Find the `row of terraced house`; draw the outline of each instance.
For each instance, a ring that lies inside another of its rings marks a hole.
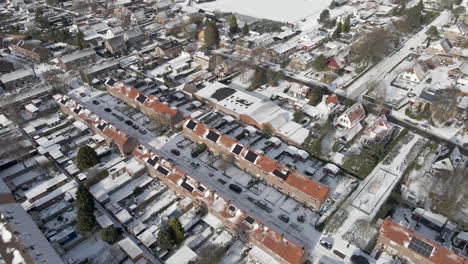
[[[241,144],[235,140],[193,119],[187,119],[183,126],[184,135],[189,138],[194,142],[206,144],[210,151],[226,160],[233,160],[235,165],[253,175],[264,180],[281,192],[287,194],[296,200],[318,211],[327,198],[329,193],[329,188],[320,184],[281,164]]]
[[[102,135],[108,143],[116,145],[122,153],[127,154],[132,153],[137,160],[146,167],[149,174],[158,179],[179,195],[185,197],[189,197],[200,206],[209,212],[218,217],[226,228],[245,242],[259,247],[270,254],[276,259],[282,263],[287,263],[296,264],[303,263],[308,255],[304,248],[293,243],[277,232],[270,228],[240,209],[234,204],[220,196],[215,190],[211,190],[202,183],[192,178],[182,170],[176,167],[171,163],[148,148],[138,143],[137,139],[130,137],[107,122],[101,119],[83,106],[67,96],[57,95],[54,98],[63,112],[83,122],[96,133]],[[187,119],[186,124],[191,121]]]

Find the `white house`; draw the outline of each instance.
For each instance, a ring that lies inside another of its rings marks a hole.
[[[337,118],[335,122],[335,126],[340,130],[348,130],[352,128],[356,125],[363,119],[364,119],[366,115],[365,110],[362,104],[358,102],[359,103],[356,103],[347,110]]]
[[[426,63],[422,61],[418,61],[413,65],[409,68],[402,72],[398,75],[398,78],[402,80],[409,81],[417,83],[421,82],[425,77],[427,72],[429,71],[429,67]]]

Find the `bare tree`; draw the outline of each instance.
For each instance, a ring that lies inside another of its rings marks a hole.
[[[447,88],[438,93],[435,100],[432,105],[432,116],[434,120],[438,122],[442,122],[448,120],[456,114],[457,106],[457,102],[458,90],[451,88]]]

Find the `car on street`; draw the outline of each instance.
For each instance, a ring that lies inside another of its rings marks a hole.
[[[191,162],[191,166],[197,168],[201,165],[197,162]]]
[[[320,240],[320,245],[329,250],[333,247],[332,243],[330,243],[330,242],[323,239]]]
[[[180,154],[180,150],[179,152],[177,149],[171,149],[171,153],[177,156],[181,155]]]
[[[144,135],[147,134],[146,130],[143,129],[139,129],[139,132]]]
[[[289,221],[289,217],[283,214],[280,214],[278,218],[282,221],[286,223],[290,222]]]
[[[109,112],[113,111],[109,108],[104,108],[104,111]]]
[[[99,101],[95,100],[93,100],[92,103],[96,105],[99,105],[101,103]]]
[[[233,184],[230,184],[229,187],[230,190],[236,193],[240,193],[242,192],[242,188],[237,185]]]
[[[272,212],[272,209],[268,206],[266,202],[261,200],[257,200],[255,203],[255,205],[256,205],[262,209],[270,213]]]
[[[130,120],[126,120],[125,123],[130,126],[134,125],[132,124],[134,123]]]
[[[136,124],[133,124],[132,127],[133,129],[138,130],[139,128],[140,127]]]

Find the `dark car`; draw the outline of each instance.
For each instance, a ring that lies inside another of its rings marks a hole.
[[[321,239],[320,241],[320,245],[324,247],[329,250],[333,247],[332,243],[329,242],[325,240]]]
[[[130,126],[134,124],[133,123],[131,120],[126,120],[125,123]]]
[[[364,256],[360,255],[352,255],[350,259],[351,261],[351,263],[356,264],[369,264],[369,261]]]
[[[242,188],[237,185],[233,184],[230,184],[229,187],[229,189],[236,193],[240,193],[242,192]]]
[[[109,108],[104,108],[104,111],[109,112],[113,111]]]
[[[93,100],[92,103],[96,105],[99,105],[101,103],[99,101],[95,100]]]
[[[132,127],[133,128],[136,130],[140,129],[138,128],[140,127],[136,124],[133,124]]]
[[[179,152],[177,149],[171,149],[171,153],[177,156],[181,155],[180,154],[180,150]]]
[[[284,222],[287,223],[289,222],[289,217],[283,214],[280,214],[278,218]]]
[[[201,165],[199,163],[195,162],[191,162],[191,166],[195,167],[196,168],[197,168]]]

